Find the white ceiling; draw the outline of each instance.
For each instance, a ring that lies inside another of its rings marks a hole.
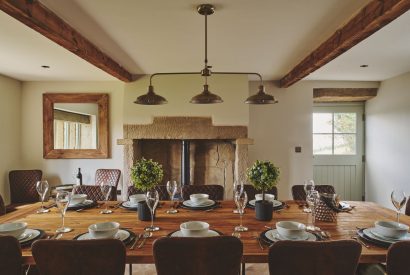
[[[244,71],[259,72],[267,79],[280,79],[304,57],[314,49],[370,0],[294,0],[290,1],[278,0],[260,0],[256,1],[242,0],[220,0],[215,2],[216,12],[208,19],[208,60],[214,71]],[[200,71],[203,67],[204,51],[204,17],[196,14],[196,6],[203,2],[196,0],[189,1],[183,0],[164,1],[156,0],[40,0],[43,4],[52,10],[115,60],[134,74],[151,74],[157,72]],[[38,80],[113,80],[114,78],[52,42],[0,11],[0,73],[23,81]],[[310,75],[308,79],[381,80],[404,70],[409,71],[409,46],[405,47],[402,41],[409,43],[409,35],[403,35],[404,30],[408,30],[410,16],[406,14],[406,19],[399,18],[393,25],[385,27],[389,41],[396,41],[387,47],[385,43],[365,41],[327,65],[322,69]],[[384,65],[375,73],[370,73],[378,60]],[[369,64],[368,70],[356,70],[360,59],[360,64]],[[50,65],[51,69],[42,69],[40,65]],[[354,51],[358,51],[354,57],[348,57]],[[396,54],[394,60],[391,56],[392,51]],[[356,50],[363,45],[364,50]],[[384,35],[379,40],[385,41]],[[392,65],[386,66],[386,62]]]

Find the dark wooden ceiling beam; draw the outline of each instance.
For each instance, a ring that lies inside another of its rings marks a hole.
[[[280,87],[288,87],[297,82],[351,48],[404,13],[410,9],[410,0],[373,0],[356,14],[352,19],[339,29],[317,48],[313,51],[298,64],[287,74],[280,80]]]
[[[0,9],[14,18],[31,28],[80,57],[120,80],[127,82],[133,81],[133,75],[125,69],[110,57],[104,53],[97,47],[54,13],[39,2],[35,0],[0,0]]]
[[[364,101],[368,100],[377,96],[378,88],[313,88],[313,96],[314,102],[357,102]]]

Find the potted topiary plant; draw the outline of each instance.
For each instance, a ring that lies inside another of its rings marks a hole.
[[[141,158],[131,169],[131,179],[133,183],[135,188],[144,192],[145,193],[149,190],[153,189],[163,178],[163,172],[162,165],[150,159]],[[149,209],[145,201],[138,203],[138,216],[140,220],[151,220],[151,214]]]
[[[257,160],[251,167],[247,169],[247,176],[248,180],[252,183],[256,190],[262,191],[262,200],[255,202],[256,219],[261,220],[267,221],[272,219],[273,205],[271,201],[265,201],[265,192],[275,186],[279,179],[280,169],[273,164],[269,161],[263,161]]]

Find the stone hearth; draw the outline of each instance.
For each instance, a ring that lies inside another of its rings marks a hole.
[[[116,141],[120,145],[124,145],[124,190],[131,184],[130,177],[130,170],[136,161],[142,157],[155,160],[163,165],[164,174],[163,184],[172,179],[180,182],[181,168],[181,162],[182,140],[189,140],[190,184],[218,184],[225,187],[225,198],[232,198],[232,186],[235,179],[244,180],[248,159],[248,145],[253,143],[247,136],[247,126],[213,126],[211,117],[155,117],[152,124],[140,124],[124,125],[124,139]]]

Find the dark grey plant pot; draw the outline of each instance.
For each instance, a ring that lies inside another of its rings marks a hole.
[[[142,201],[138,202],[138,216],[139,220],[144,221],[151,221],[151,213],[149,208],[146,202],[147,201]],[[154,214],[154,220],[155,218],[155,212]]]
[[[256,201],[255,204],[256,219],[259,220],[264,221],[268,221],[272,220],[273,204],[271,201],[261,200],[260,201]]]

